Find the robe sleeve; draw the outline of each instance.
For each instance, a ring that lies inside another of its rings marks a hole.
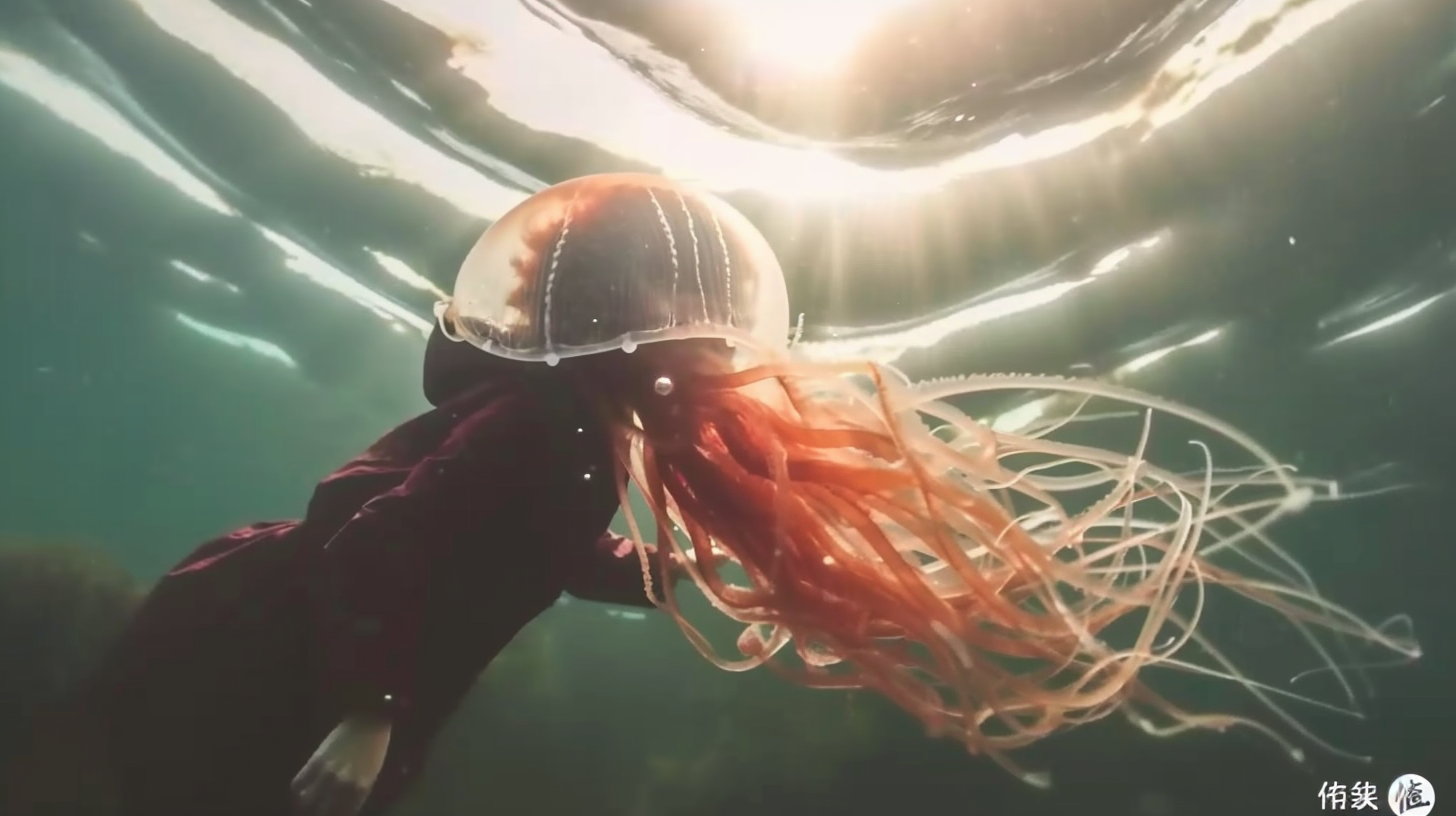
[[[481,484],[506,484],[520,477],[517,451],[528,455],[546,431],[545,424],[521,407],[519,398],[502,397],[473,413],[455,427],[440,446],[416,465],[401,485],[370,500],[323,548],[320,570],[322,693],[346,714],[395,715],[412,705],[419,633],[431,576],[451,556],[452,537],[432,534],[444,515],[462,512],[490,512],[502,497],[480,489]]]
[[[630,540],[611,532],[605,532],[593,546],[584,552],[574,553],[566,568],[566,592],[583,600],[648,608],[655,606],[647,596],[640,560]],[[662,602],[660,556],[655,547],[648,545],[648,561],[651,572],[654,592],[658,601]]]

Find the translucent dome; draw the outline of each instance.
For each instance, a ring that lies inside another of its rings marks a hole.
[[[638,345],[662,340],[715,337],[773,348],[785,348],[789,334],[789,313],[783,272],[766,240],[739,212],[713,195],[647,174],[604,174],[573,179],[538,192],[508,212],[485,232],[462,263],[452,298],[440,302],[434,310],[446,334],[502,357],[555,364],[562,358],[616,350],[633,351]]]

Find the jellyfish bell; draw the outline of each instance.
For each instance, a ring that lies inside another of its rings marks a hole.
[[[654,175],[623,173],[587,176],[563,182],[536,193],[504,215],[484,233],[464,260],[451,297],[437,304],[435,312],[445,335],[501,357],[556,365],[561,359],[618,350],[631,353],[644,344],[670,340],[715,338],[765,349],[784,349],[789,335],[789,314],[784,276],[769,244],[741,213],[710,193]]]

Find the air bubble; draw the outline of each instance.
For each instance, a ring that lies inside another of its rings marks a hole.
[[[1050,772],[1025,772],[1020,775],[1021,780],[1027,784],[1038,789],[1047,789],[1051,787],[1052,781]]]
[[[654,383],[654,390],[658,395],[665,396],[671,394],[674,388],[674,384],[672,380],[665,376],[659,376]]]
[[[1286,513],[1300,513],[1307,509],[1314,498],[1313,490],[1308,487],[1298,487],[1287,495],[1281,508]]]

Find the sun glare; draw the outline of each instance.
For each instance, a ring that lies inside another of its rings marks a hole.
[[[915,0],[714,0],[734,16],[743,47],[753,63],[761,67],[799,74],[825,74],[840,69],[847,57],[875,25],[895,9],[908,5]]]

